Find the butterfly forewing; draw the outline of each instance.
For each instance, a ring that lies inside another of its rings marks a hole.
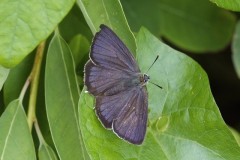
[[[140,144],[143,142],[146,130],[147,118],[147,108],[148,104],[147,99],[147,88],[142,84],[140,76],[141,74],[136,62],[133,56],[124,44],[111,29],[104,25],[100,25],[101,30],[95,35],[91,48],[90,55],[90,59],[85,66],[85,76],[84,80],[88,91],[94,96],[96,97],[96,103],[95,107],[96,113],[99,119],[106,128],[112,128],[117,135],[131,143],[136,144]]]
[[[134,58],[128,49],[112,30],[107,27],[108,26],[102,25],[100,26],[101,30],[101,31],[97,33],[96,34],[93,40],[93,44],[91,47],[90,57],[95,64],[108,68],[136,72],[140,72],[140,71],[134,59]]]
[[[85,66],[85,83],[89,92],[95,96],[111,95],[116,94],[122,91],[128,90],[130,88],[125,88],[123,83],[129,81],[133,75],[134,73],[122,71],[123,70],[108,69],[108,68],[93,64],[93,62],[89,60]]]

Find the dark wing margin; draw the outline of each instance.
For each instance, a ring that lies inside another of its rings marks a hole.
[[[103,125],[107,128],[112,128],[115,133],[121,138],[131,143],[136,144],[141,144],[143,141],[146,133],[148,100],[146,86],[141,88],[134,88],[131,90],[119,93],[119,94],[111,96],[96,97],[96,113],[99,119]]]
[[[140,71],[133,56],[130,52],[126,46],[110,28],[102,24],[101,26],[100,24],[101,31],[97,32],[93,40],[90,53],[90,56],[93,62],[96,64],[106,68],[114,68],[120,70],[125,70],[135,72],[140,72]]]

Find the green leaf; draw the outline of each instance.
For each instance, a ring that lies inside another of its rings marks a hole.
[[[22,105],[19,99],[16,100],[12,101],[2,115],[0,119],[0,159],[3,160],[36,160],[34,144],[33,143],[31,134],[28,126],[26,116]]]
[[[121,0],[126,14],[126,16],[133,31],[138,31],[142,25],[146,27],[157,36],[161,36],[165,38],[172,43],[178,47],[183,49],[198,53],[209,52],[215,52],[220,50],[226,47],[230,43],[234,29],[236,21],[236,17],[231,13],[225,10],[219,8],[215,6],[207,0],[159,0],[148,1],[140,0],[133,0],[129,1],[125,0]]]
[[[206,74],[198,64],[188,57],[181,53],[165,45],[153,36],[145,29],[141,29],[137,37],[137,60],[142,72],[146,72],[158,54],[161,56],[148,73],[151,77],[151,81],[163,87],[162,90],[151,84],[148,84],[149,102],[148,123],[147,134],[142,145],[138,146],[133,145],[126,142],[117,137],[113,132],[104,128],[99,121],[94,111],[94,98],[83,90],[80,96],[79,107],[79,111],[80,125],[84,141],[88,152],[93,159],[127,159],[176,160],[174,159],[183,160],[189,159],[194,160],[201,160],[206,159],[210,160],[237,159],[240,157],[240,149],[234,138],[222,118],[216,105],[210,90],[208,79]]]
[[[240,155],[240,149],[228,128],[224,122],[218,109],[210,90],[208,79],[206,74],[199,65],[188,57],[180,53],[161,43],[144,29],[142,29],[137,38],[137,47],[138,45],[137,57],[141,70],[146,71],[156,55],[159,54],[160,58],[154,69],[150,70],[149,73],[152,81],[163,86],[163,91],[156,90],[156,87],[152,85],[148,85],[149,93],[149,103],[150,111],[149,116],[152,134],[157,138],[156,142],[160,143],[163,150],[169,159],[175,159],[174,157],[185,159],[237,159]],[[165,92],[165,96],[161,96],[161,92]],[[189,154],[189,150],[195,151]],[[196,154],[202,156],[195,157]],[[147,55],[146,53],[152,53]],[[149,57],[152,57],[152,61]]]
[[[234,36],[232,46],[233,55],[232,56],[233,63],[238,76],[240,79],[240,20],[237,24],[235,34],[234,32]]]
[[[38,1],[32,0],[24,1],[26,0],[11,1],[5,0],[1,1],[0,10],[0,29],[1,27],[0,34],[1,35],[0,48],[1,52],[0,57],[0,64],[6,67],[12,67],[19,63],[23,58],[27,55],[42,41],[48,37],[56,26],[63,18],[68,12],[71,8],[74,3],[74,0],[61,0],[57,1],[53,0],[48,0]]]
[[[132,53],[135,53],[136,48],[134,36],[130,30],[121,6],[119,0],[77,0],[77,2],[93,34],[95,34],[99,29],[100,24],[105,24],[112,28],[113,29],[115,33],[117,33],[122,40],[128,47]]]
[[[5,82],[7,78],[9,73],[9,69],[5,68],[4,67],[0,65],[0,90],[1,90],[3,85]]]
[[[59,155],[60,159],[66,160],[71,159],[75,160],[80,159],[88,159],[88,156],[85,151],[79,127],[77,111],[77,107],[79,96],[79,90],[77,84],[75,71],[73,59],[69,48],[65,41],[56,33],[51,41],[49,45],[49,49],[47,55],[45,75],[45,91],[46,107],[47,115],[52,136],[57,151]]]
[[[44,143],[40,145],[38,152],[38,156],[39,160],[58,160],[58,159],[55,154],[51,147]]]
[[[227,9],[234,11],[240,11],[240,1],[238,0],[209,0],[212,2],[216,4],[217,6]]]

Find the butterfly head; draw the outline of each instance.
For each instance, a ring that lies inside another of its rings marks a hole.
[[[142,86],[146,85],[148,82],[150,78],[151,77],[146,74],[142,74],[140,77],[140,81]]]

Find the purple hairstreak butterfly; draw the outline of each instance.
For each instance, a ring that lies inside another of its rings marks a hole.
[[[150,77],[146,74],[141,73],[135,59],[123,42],[119,38],[110,28],[104,25],[100,25],[100,31],[95,34],[91,47],[90,54],[90,60],[86,63],[84,81],[88,92],[96,98],[95,107],[95,111],[100,121],[105,128],[112,129],[117,136],[133,144],[142,144],[146,132],[148,112],[148,95],[146,85]]]

